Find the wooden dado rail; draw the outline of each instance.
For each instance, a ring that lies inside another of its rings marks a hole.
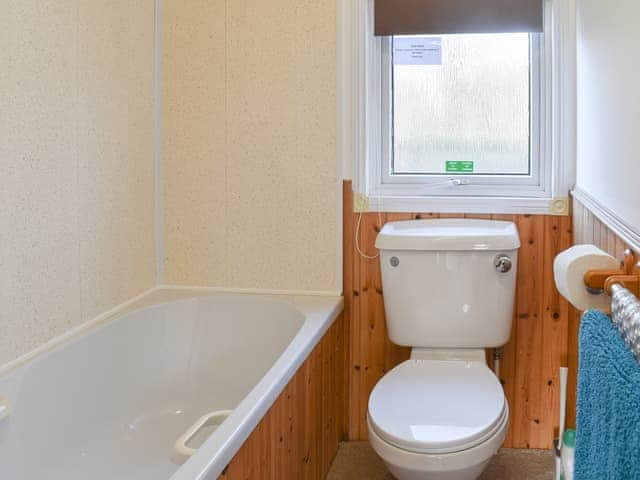
[[[500,371],[500,375],[510,407],[510,429],[505,446],[520,448],[550,448],[558,422],[559,386],[559,367],[569,364],[570,372],[568,423],[573,424],[575,420],[575,376],[577,369],[577,347],[578,315],[558,293],[554,285],[552,266],[555,255],[572,245],[571,217],[516,215],[442,215],[431,213],[382,213],[382,222],[423,218],[487,218],[512,221],[517,224],[522,244],[519,254],[516,301],[511,340],[505,347]],[[357,216],[352,209],[353,201],[350,181],[344,184],[344,271],[345,313],[350,329],[348,378],[349,382],[349,439],[367,439],[366,416],[368,397],[376,382],[390,369],[408,357],[410,349],[397,347],[388,340],[383,303],[383,293],[378,259],[370,260],[361,257],[354,249],[355,227]],[[374,240],[381,226],[378,213],[367,213],[362,216],[360,235],[360,248],[366,254],[375,255]]]

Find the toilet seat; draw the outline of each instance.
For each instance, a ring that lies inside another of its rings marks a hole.
[[[385,375],[374,388],[370,396],[368,418],[371,427],[380,438],[391,445],[410,452],[432,454],[442,454],[462,451],[475,447],[495,435],[507,420],[508,410],[501,384],[490,369],[483,363],[466,361],[410,360],[401,364]]]

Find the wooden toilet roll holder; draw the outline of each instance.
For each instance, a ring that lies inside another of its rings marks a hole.
[[[637,296],[640,296],[640,267],[637,262],[635,254],[630,250],[626,250],[624,259],[621,263],[621,269],[615,270],[590,270],[585,273],[584,278],[584,282],[589,290],[595,292],[604,291],[610,294],[612,285],[619,284],[630,291]]]

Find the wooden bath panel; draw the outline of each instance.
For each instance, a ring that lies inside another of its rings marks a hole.
[[[324,478],[337,451],[339,441],[346,436],[345,419],[345,393],[344,375],[346,371],[346,359],[344,318],[341,314],[295,375],[221,475],[219,480],[319,480]]]

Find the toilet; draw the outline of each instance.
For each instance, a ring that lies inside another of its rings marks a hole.
[[[509,340],[515,294],[517,259],[520,242],[516,227],[512,222],[463,219],[438,219],[386,223],[375,241],[380,255],[386,319],[390,340],[398,345],[412,347],[410,359],[391,370],[376,384],[369,398],[367,418],[369,442],[397,480],[470,480],[478,477],[502,445],[508,429],[509,410],[500,381],[486,363],[485,348],[501,347]]]

